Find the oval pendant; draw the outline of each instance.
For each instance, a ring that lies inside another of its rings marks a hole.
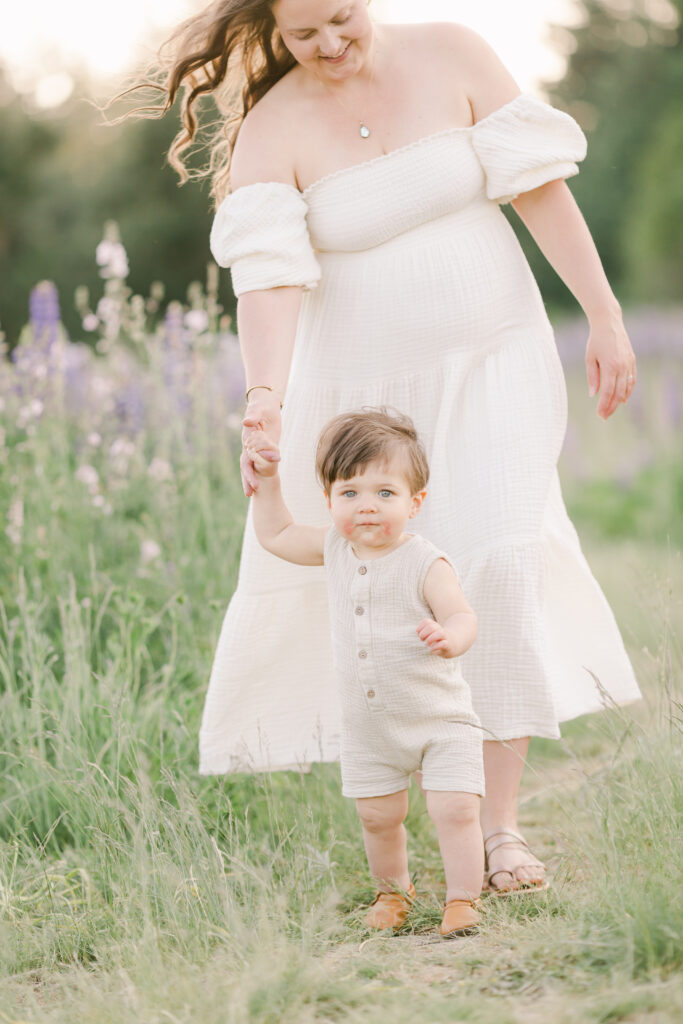
[[[360,136],[365,139],[370,136],[370,130],[365,124],[361,123],[359,130]]]

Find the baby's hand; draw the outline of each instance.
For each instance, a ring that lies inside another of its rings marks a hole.
[[[441,657],[450,658],[455,656],[455,652],[445,630],[439,623],[432,619],[425,618],[418,624],[417,633],[424,644],[428,647],[430,651]]]
[[[278,463],[280,459],[279,447],[261,431],[254,431],[244,446],[244,450],[250,454],[256,474],[260,476],[267,477],[274,477],[278,471]]]

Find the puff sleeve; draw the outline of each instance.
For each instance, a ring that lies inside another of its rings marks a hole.
[[[586,156],[586,139],[577,122],[568,114],[552,107],[529,94],[523,93],[474,125],[472,131],[472,144],[486,175],[486,194],[489,199],[502,203],[509,202],[520,194],[557,179],[570,177],[578,173],[577,162]]]
[[[243,186],[225,198],[217,210],[210,236],[210,249],[219,266],[231,268],[234,294],[238,296],[245,292],[284,286],[301,286],[306,289],[313,289],[320,279],[321,271],[309,238],[306,221],[307,205],[301,193],[293,186],[278,181]]]

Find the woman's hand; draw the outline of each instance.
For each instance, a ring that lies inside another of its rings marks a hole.
[[[244,454],[248,456],[257,475],[263,477],[272,477],[278,474],[278,464],[280,457],[278,446],[262,431],[253,431],[245,443]]]
[[[277,445],[281,432],[281,422],[280,399],[277,393],[269,391],[264,388],[252,390],[243,421],[242,441],[243,449],[240,460],[240,467],[244,492],[248,498],[258,489],[258,477],[255,470],[253,456],[247,449],[247,445],[252,445],[256,433],[261,431]]]
[[[614,315],[603,318],[590,319],[590,331],[586,353],[586,367],[590,396],[594,396],[600,392],[600,396],[597,408],[598,415],[605,419],[612,415],[620,404],[628,401],[636,382],[636,359],[620,315]]]

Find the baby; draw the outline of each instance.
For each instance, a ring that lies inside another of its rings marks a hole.
[[[262,546],[284,560],[303,565],[326,565],[334,656],[342,707],[341,771],[344,795],[356,799],[369,866],[379,891],[365,919],[369,928],[399,928],[405,921],[415,894],[408,871],[405,828],[410,774],[421,771],[428,811],[435,825],[446,876],[447,893],[440,933],[444,938],[471,932],[479,922],[477,907],[483,876],[483,851],[478,802],[484,791],[481,730],[457,659],[475,640],[478,625],[447,556],[421,536],[405,532],[408,521],[416,516],[425,499],[429,470],[424,451],[410,418],[379,408],[337,416],[321,431],[315,468],[330,510],[332,526],[318,527],[295,524],[282,498],[277,465],[279,450],[264,434],[253,436],[249,444],[259,481],[252,508],[255,531]]]

